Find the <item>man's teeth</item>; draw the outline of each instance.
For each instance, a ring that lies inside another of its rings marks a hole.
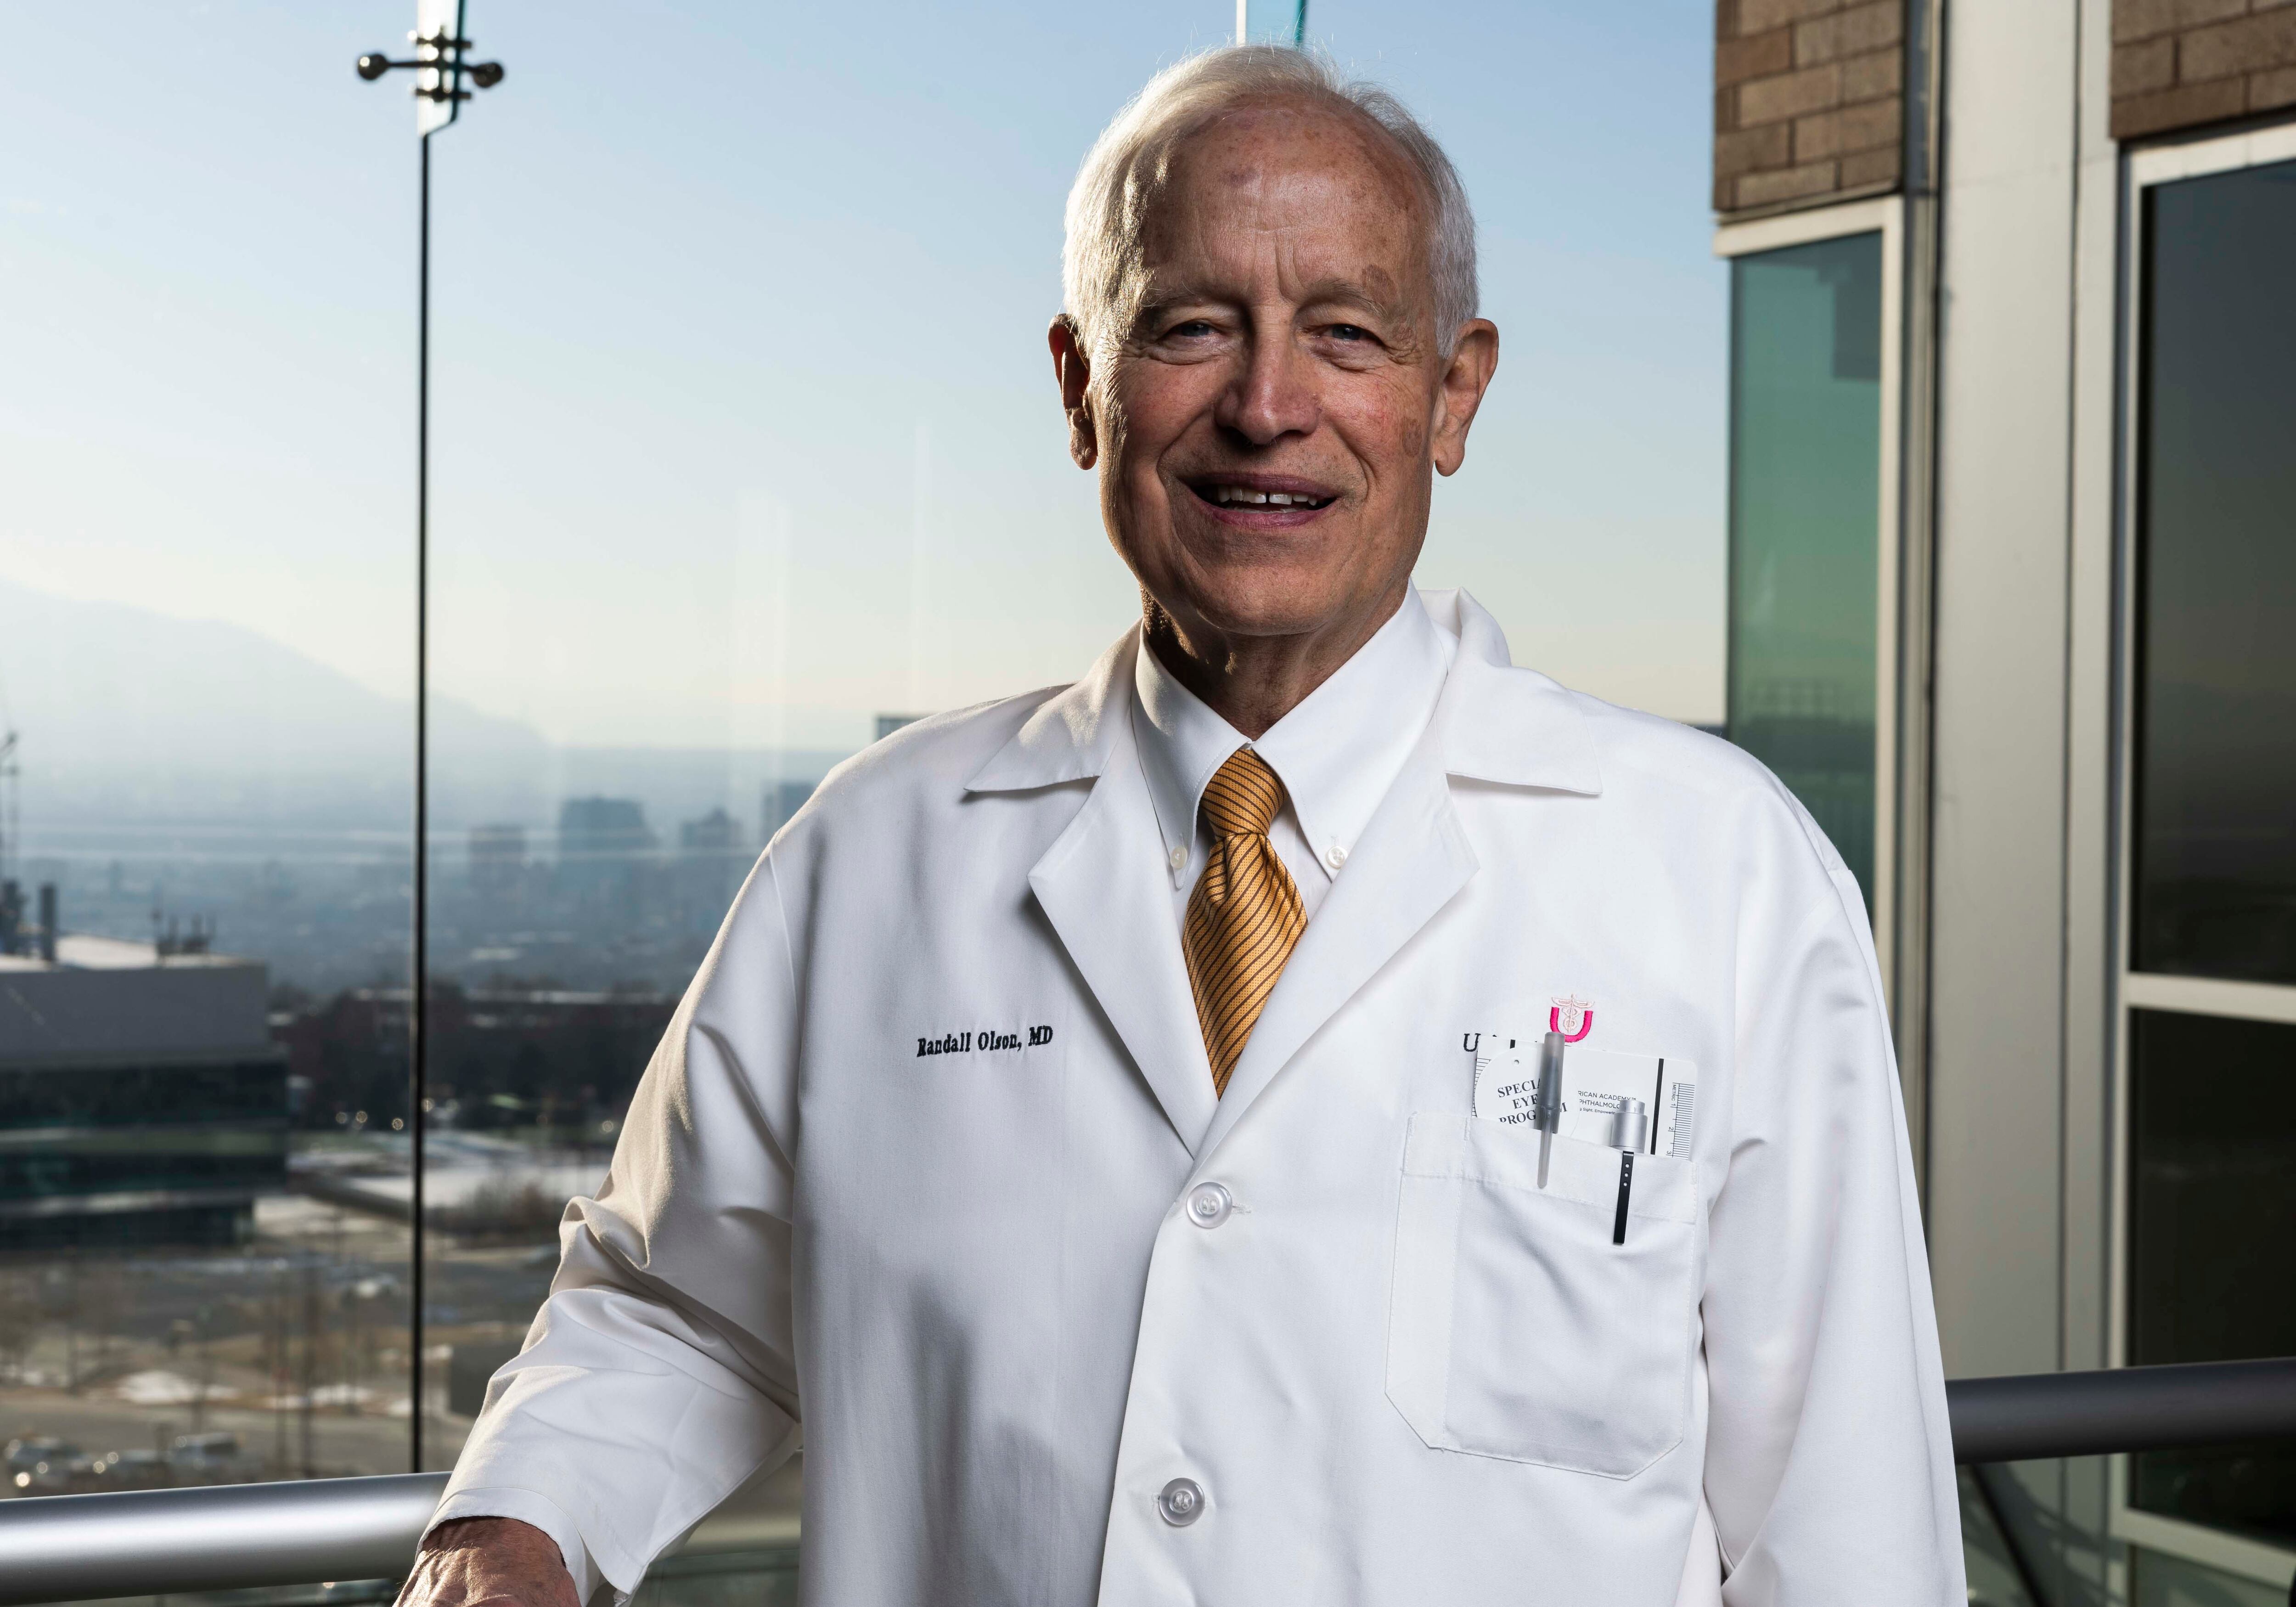
[[[1289,506],[1318,507],[1330,499],[1308,495],[1277,492],[1263,492],[1239,486],[1221,485],[1211,488],[1211,500],[1219,504],[1260,504],[1275,506]]]

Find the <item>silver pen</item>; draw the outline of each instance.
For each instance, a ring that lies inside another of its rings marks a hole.
[[[1562,1103],[1562,1091],[1565,1039],[1559,1031],[1550,1030],[1541,1040],[1540,1067],[1533,1114],[1534,1123],[1541,1133],[1537,1184],[1542,1189],[1547,1186],[1552,1139],[1559,1126]]]
[[[1623,1098],[1614,1116],[1613,1145],[1621,1152],[1620,1173],[1612,1243],[1623,1244],[1628,1212],[1635,1157],[1647,1141],[1649,1127],[1647,1109],[1639,1099],[1630,1097]]]

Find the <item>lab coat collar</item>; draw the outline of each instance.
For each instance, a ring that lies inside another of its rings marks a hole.
[[[1592,734],[1576,695],[1543,674],[1513,666],[1507,640],[1495,619],[1462,588],[1420,593],[1434,624],[1458,637],[1459,648],[1433,720],[1444,769],[1454,777],[1595,796],[1603,791]]]
[[[1465,592],[1455,588],[1417,594],[1434,626],[1457,638],[1458,646],[1431,724],[1442,770],[1452,775],[1476,781],[1594,795],[1603,791],[1592,737],[1575,695],[1543,674],[1513,666],[1505,637],[1495,619]],[[1127,739],[1141,629],[1136,624],[1104,652],[1084,678],[1045,701],[972,778],[967,788],[979,792],[1020,791],[1096,777],[1104,772],[1120,733]]]
[[[1099,776],[1107,766],[1110,750],[1127,718],[1141,627],[1136,624],[1110,646],[1082,679],[1046,701],[969,781],[967,791],[980,792],[1021,791]]]

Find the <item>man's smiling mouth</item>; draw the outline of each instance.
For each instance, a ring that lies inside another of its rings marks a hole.
[[[1284,507],[1298,506],[1318,508],[1327,505],[1333,498],[1303,494],[1296,496],[1283,492],[1261,492],[1238,486],[1218,486],[1199,494],[1218,505],[1253,504]]]
[[[1238,510],[1276,510],[1310,512],[1323,509],[1337,500],[1337,494],[1312,484],[1295,481],[1283,482],[1254,477],[1188,482],[1190,489],[1200,500],[1216,508]]]

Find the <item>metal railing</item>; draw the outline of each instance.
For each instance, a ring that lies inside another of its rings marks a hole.
[[[446,1474],[424,1474],[0,1500],[0,1607],[72,1600],[398,1577],[405,1572],[446,1482]],[[1947,1387],[1956,1461],[1988,1464],[2296,1437],[2296,1358],[1952,1381]],[[689,1545],[709,1550],[794,1544],[793,1515],[768,1513],[709,1520]]]

